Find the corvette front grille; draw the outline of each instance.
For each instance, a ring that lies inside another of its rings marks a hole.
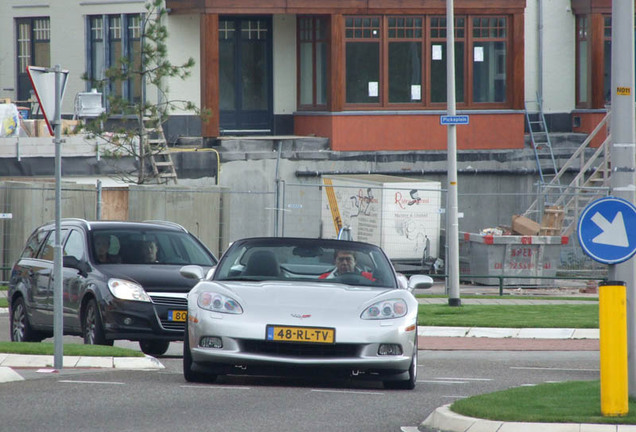
[[[241,340],[242,352],[254,354],[275,355],[294,357],[318,358],[344,358],[357,357],[359,352],[359,345],[353,344],[318,344],[298,343],[278,342],[251,340]]]

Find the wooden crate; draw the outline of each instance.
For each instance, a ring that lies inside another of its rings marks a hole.
[[[560,235],[563,226],[564,216],[565,214],[562,206],[545,206],[543,217],[541,222],[540,235]]]

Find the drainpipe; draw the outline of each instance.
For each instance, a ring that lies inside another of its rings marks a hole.
[[[280,140],[276,140],[277,148],[277,155],[275,173],[275,209],[274,232],[274,236],[279,237],[279,223],[280,201],[280,186],[281,180],[279,171],[279,167],[281,155],[281,150],[282,140],[278,139]]]
[[[538,47],[538,82],[537,97],[539,106],[543,106],[543,50],[544,29],[543,10],[543,0],[538,0]]]

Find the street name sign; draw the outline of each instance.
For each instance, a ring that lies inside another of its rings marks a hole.
[[[625,261],[633,256],[636,251],[636,207],[628,201],[617,197],[605,197],[592,202],[583,211],[579,219],[577,231],[579,242],[585,253],[596,261],[607,264],[617,264]]]
[[[441,125],[465,125],[469,124],[469,116],[467,115],[444,115],[440,117],[440,121]]]

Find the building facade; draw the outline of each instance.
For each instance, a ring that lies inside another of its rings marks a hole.
[[[211,139],[231,135],[293,135],[328,137],[333,151],[442,150],[446,149],[446,127],[440,124],[440,116],[446,113],[447,16],[445,0],[166,0],[169,57],[177,65],[192,57],[197,63],[190,78],[167,80],[169,99],[189,100],[212,112],[209,121],[202,122],[192,112],[174,111],[168,124],[171,137],[198,136]],[[456,127],[459,150],[517,149],[525,146],[525,109],[534,110],[540,100],[551,131],[591,132],[606,111],[610,96],[611,0],[455,0],[454,21],[457,113],[469,115],[469,124]],[[63,108],[65,116],[73,116],[76,94],[90,90],[88,79],[104,79],[104,71],[123,57],[134,63],[143,41],[141,25],[146,9],[144,0],[6,0],[0,3],[0,28],[4,28],[4,43],[0,45],[0,98],[9,98],[21,104],[29,100],[31,88],[25,67],[59,65],[70,71]],[[143,98],[160,101],[165,95],[139,81],[132,80],[104,87],[104,93],[115,92],[135,102]]]

